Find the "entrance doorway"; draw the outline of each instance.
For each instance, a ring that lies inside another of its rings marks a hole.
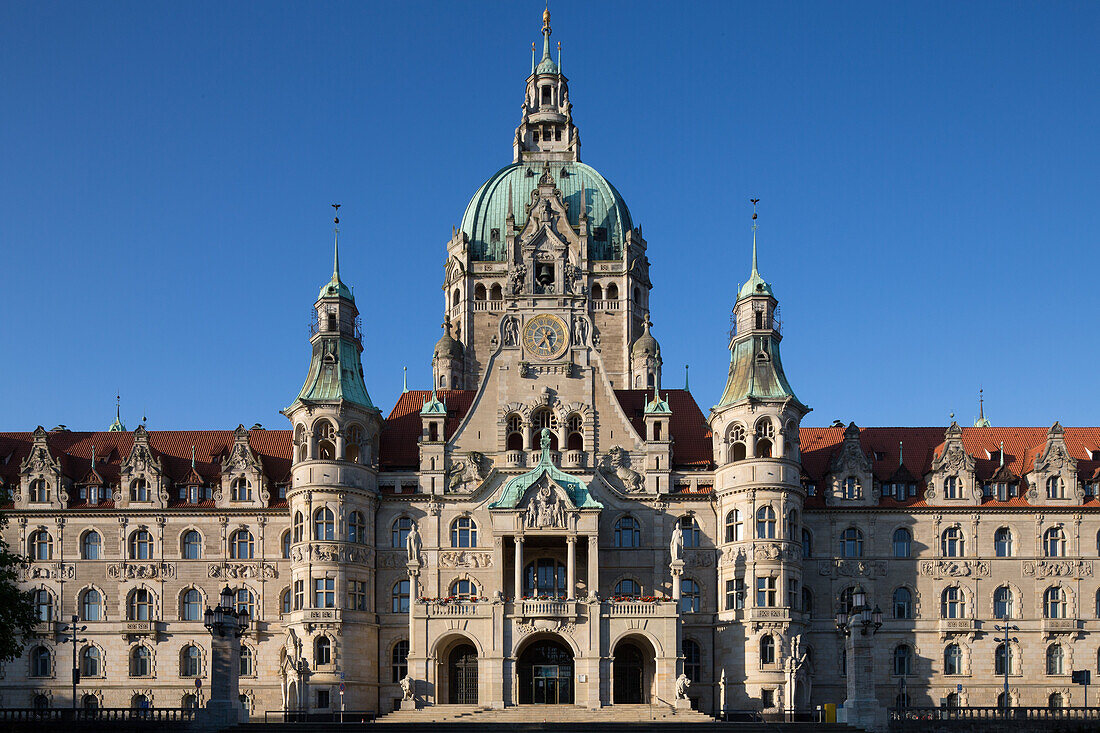
[[[448,672],[449,704],[476,705],[478,701],[478,663],[477,652],[474,646],[470,644],[460,644],[451,651],[448,660]]]
[[[521,655],[517,664],[519,684],[519,704],[574,704],[574,659],[572,651],[564,644],[553,640],[543,640],[532,643]]]
[[[645,663],[642,651],[633,643],[627,642],[618,645],[615,651],[613,665],[614,691],[614,704],[640,704],[645,702],[645,697],[643,685]]]

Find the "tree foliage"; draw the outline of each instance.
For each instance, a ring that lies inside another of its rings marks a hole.
[[[19,571],[29,564],[26,558],[12,551],[4,537],[2,531],[7,525],[7,517],[0,514],[0,662],[6,663],[16,658],[21,654],[27,639],[35,634],[39,623],[34,606],[34,590],[23,590],[19,584]]]

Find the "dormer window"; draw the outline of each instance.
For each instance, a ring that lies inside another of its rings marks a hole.
[[[500,228],[492,228],[490,234],[490,242],[494,243],[498,243],[500,240]]]
[[[1055,475],[1048,478],[1046,482],[1047,498],[1052,499],[1065,499],[1065,484],[1064,479],[1060,476]]]
[[[332,331],[337,331],[337,317],[335,313],[331,312],[327,314],[327,330]]]
[[[50,502],[50,490],[49,483],[44,479],[36,479],[30,483],[30,502]]]
[[[149,489],[148,483],[143,478],[138,478],[131,482],[130,487],[130,501],[140,501],[142,502],[150,500]]]
[[[552,103],[552,87],[549,85],[545,85],[541,87],[541,104],[547,105]]]

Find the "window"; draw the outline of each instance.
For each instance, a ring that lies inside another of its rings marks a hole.
[[[29,543],[31,559],[40,561],[52,559],[52,539],[49,533],[45,530],[36,530],[31,535]]]
[[[313,608],[335,608],[335,579],[330,577],[313,579]]]
[[[894,557],[899,558],[907,558],[911,556],[912,534],[907,528],[897,528],[893,534],[893,547]]]
[[[843,499],[850,499],[852,500],[861,498],[861,484],[858,478],[850,476],[844,479],[841,486]]]
[[[352,425],[348,430],[345,445],[345,460],[355,463],[360,462],[361,448],[363,441],[363,432],[359,425]]]
[[[701,611],[701,595],[698,583],[692,579],[688,578],[683,578],[680,583],[681,592],[680,609],[680,613],[696,613]]]
[[[902,644],[894,648],[893,659],[893,674],[899,676],[903,676],[911,674],[912,666],[912,650],[908,645]]]
[[[775,512],[770,505],[766,505],[759,508],[756,514],[756,537],[759,539],[774,539],[776,535],[776,516]]]
[[[84,533],[81,543],[81,558],[87,560],[100,560],[102,543],[100,535],[95,530]]]
[[[327,665],[332,663],[331,646],[331,642],[328,636],[322,635],[315,640],[314,649],[314,663],[318,666]]]
[[[128,604],[128,620],[139,621],[152,620],[153,616],[153,600],[152,595],[148,589],[142,588],[138,588],[131,592]]]
[[[293,542],[296,543],[303,541],[304,529],[304,518],[302,513],[299,511],[295,513],[293,524]]]
[[[194,588],[190,588],[182,595],[181,604],[180,619],[184,621],[197,621],[202,619],[202,601],[200,592]]]
[[[288,588],[281,594],[281,614],[287,614],[289,613],[294,609],[291,590]]]
[[[840,543],[840,553],[842,557],[861,557],[863,549],[863,537],[862,532],[855,528],[848,528],[842,533]]]
[[[812,592],[804,586],[801,593],[801,609],[808,618],[813,616],[814,608]]]
[[[295,610],[300,610],[304,608],[305,600],[305,585],[304,580],[296,580],[294,583],[294,597],[293,601]]]
[[[31,668],[30,675],[36,677],[47,677],[51,675],[52,665],[52,659],[50,650],[43,646],[38,646],[33,649],[30,657],[31,661]]]
[[[138,710],[144,710],[150,708],[150,703],[147,697],[143,694],[134,694],[131,699],[131,709]]]
[[[399,517],[393,524],[392,528],[391,547],[405,549],[406,541],[412,527],[412,520],[407,517]]]
[[[145,560],[152,559],[153,555],[153,540],[151,535],[147,530],[139,529],[131,535],[130,544],[130,558],[134,560]]]
[[[130,657],[130,676],[135,677],[146,677],[151,675],[151,652],[146,646],[138,645],[131,650]]]
[[[239,529],[232,534],[230,538],[230,555],[231,559],[253,559],[254,553],[254,542],[253,535],[246,529]]]
[[[909,619],[913,618],[913,612],[912,593],[907,587],[898,587],[893,594],[893,617],[896,619]]]
[[[190,560],[196,560],[201,558],[201,552],[202,540],[201,536],[197,530],[188,530],[182,535],[181,542],[181,555],[183,559]]]
[[[944,499],[955,499],[960,498],[959,487],[959,482],[956,476],[947,476],[944,481]]]
[[[799,600],[798,583],[797,579],[792,578],[788,578],[787,583],[787,606],[793,610],[797,610],[799,608],[798,604]]]
[[[363,611],[367,610],[367,602],[366,583],[358,580],[348,580],[348,609]]]
[[[957,644],[949,644],[944,651],[944,675],[958,675],[963,674],[962,655],[961,647]]]
[[[1054,619],[1067,618],[1067,603],[1065,591],[1060,586],[1052,586],[1045,591],[1044,596],[1044,614],[1045,618]]]
[[[996,646],[995,651],[995,658],[994,671],[995,675],[1016,674],[1014,656],[1010,647],[1006,650],[1005,644],[1001,643]]]
[[[950,527],[943,532],[941,540],[941,546],[943,557],[962,557],[965,553],[965,544],[964,537],[961,527]]]
[[[743,540],[743,523],[740,510],[734,509],[726,513],[725,524],[725,542],[735,542]]]
[[[242,476],[233,480],[231,487],[231,497],[233,501],[252,501],[252,489],[251,484],[246,477]]]
[[[1046,675],[1060,675],[1064,674],[1064,652],[1062,648],[1059,644],[1055,643],[1050,645],[1047,649],[1046,656]]]
[[[614,595],[620,597],[637,597],[641,596],[641,588],[635,580],[631,579],[625,579],[618,582],[615,587]]]
[[[511,451],[523,450],[523,440],[522,423],[521,419],[518,415],[512,414],[507,418],[506,437],[506,450]]]
[[[334,460],[336,456],[335,447],[335,429],[333,425],[326,420],[320,420],[315,429],[315,434],[317,441],[317,452],[316,457],[321,460]]]
[[[400,640],[394,646],[391,655],[391,682],[398,683],[408,674],[408,666],[409,644],[408,640]]]
[[[772,576],[756,577],[756,607],[772,607],[776,606],[777,600],[777,582],[775,577]]]
[[[476,523],[469,517],[460,517],[452,523],[451,534],[451,546],[457,548],[469,548],[477,546],[477,530]]]
[[[854,607],[854,596],[857,591],[860,590],[859,586],[854,586],[843,589],[839,597],[841,610],[846,614],[850,614]],[[841,654],[842,660],[845,655]]]
[[[200,667],[201,653],[198,647],[189,644],[183,647],[180,657],[180,677],[198,677],[200,672]]]
[[[1060,692],[1052,692],[1048,698],[1048,708],[1060,708],[1065,707],[1065,704],[1063,696]]]
[[[994,591],[993,600],[993,611],[995,619],[1009,619],[1013,617],[1013,596],[1011,590],[1008,586],[1001,586]]]
[[[1047,498],[1054,499],[1065,499],[1065,480],[1060,476],[1051,476],[1046,481]]]
[[[150,493],[148,483],[142,478],[137,478],[130,483],[130,501],[141,502],[145,502],[150,500]]]
[[[348,542],[358,544],[364,544],[366,541],[366,524],[364,516],[361,512],[357,511],[350,512],[348,523]]]
[[[567,421],[567,450],[583,450],[584,439],[583,432],[583,424],[580,415],[576,414],[571,414]]]
[[[808,529],[803,528],[801,532],[802,547],[801,547],[803,559],[808,559],[812,557],[812,536]]]
[[[755,457],[760,458],[770,458],[772,455],[772,443],[774,436],[774,427],[770,420],[764,419],[756,424]]]
[[[774,638],[770,635],[764,635],[761,639],[759,648],[760,662],[761,666],[772,665],[775,663],[775,643]]]
[[[242,644],[240,649],[239,674],[242,677],[250,677],[255,676],[255,657],[253,651],[249,646]]]
[[[949,619],[964,618],[966,614],[965,598],[961,589],[956,586],[950,586],[945,588],[941,595],[941,617]]]
[[[281,538],[281,553],[283,559],[290,559],[290,555],[292,543],[292,538],[291,531],[284,532]]]
[[[729,462],[735,462],[745,459],[747,454],[746,441],[746,432],[744,427],[739,424],[734,424],[730,429],[727,438],[730,445],[729,450]]]
[[[702,661],[702,654],[700,645],[692,639],[684,639],[682,643],[682,649],[684,656],[684,673],[692,682],[696,682],[701,679]]]
[[[775,707],[775,689],[766,688],[761,690],[761,709],[770,709]]]
[[[47,622],[53,620],[53,605],[52,598],[48,590],[43,589],[39,589],[34,592],[34,609],[37,620],[41,622]]]
[[[80,664],[81,674],[86,677],[99,677],[102,673],[102,659],[100,650],[94,646],[87,646],[81,651]]]
[[[1044,552],[1047,557],[1061,557],[1066,555],[1066,539],[1063,530],[1059,527],[1053,527],[1046,530],[1043,539],[1043,544]]]
[[[784,533],[785,538],[789,540],[794,541],[799,535],[798,531],[797,512],[792,509],[787,514],[787,521]]]
[[[248,588],[243,587],[235,590],[235,609],[238,614],[243,613],[247,613],[250,619],[257,619],[255,596]]]
[[[700,546],[700,528],[693,514],[683,515],[679,520],[680,526],[683,536],[683,544],[684,548],[695,548]]]
[[[997,557],[1013,557],[1013,540],[1011,530],[1007,527],[1003,527],[996,530],[994,537],[995,553]]]
[[[640,547],[640,526],[637,520],[628,515],[618,519],[615,525],[614,530],[613,543],[615,547],[624,548],[633,548]]]
[[[410,606],[410,588],[408,580],[400,580],[393,586],[392,595],[392,613],[408,613]]]
[[[82,621],[99,621],[102,617],[102,599],[98,590],[92,588],[84,591],[81,598]]]
[[[48,482],[43,479],[37,479],[31,482],[29,494],[30,494],[29,501],[34,502],[50,502],[50,491]]]
[[[332,510],[327,507],[320,507],[314,513],[314,531],[313,535],[315,540],[324,540],[331,541],[335,540],[335,518]]]
[[[739,610],[744,608],[745,600],[745,585],[743,580],[739,579],[726,580],[725,587],[725,606],[726,610]]]
[[[450,589],[450,595],[463,600],[474,598],[476,599],[478,595],[476,584],[472,581],[468,579],[458,579],[452,585]]]

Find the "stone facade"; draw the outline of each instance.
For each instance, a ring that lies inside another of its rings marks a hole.
[[[22,580],[41,594],[42,632],[0,676],[0,705],[69,704],[71,647],[59,644],[59,623],[76,613],[89,628],[80,653],[82,704],[180,706],[203,702],[210,647],[201,612],[227,584],[252,616],[239,688],[251,711],[297,708],[389,711],[401,700],[403,678],[417,704],[466,703],[495,708],[543,701],[584,706],[675,702],[682,674],[698,710],[806,708],[846,699],[846,642],[878,702],[996,704],[1004,679],[995,675],[998,616],[1014,624],[1009,684],[1013,705],[1082,704],[1069,672],[1097,666],[1099,511],[1100,429],[1082,428],[923,428],[801,427],[810,409],[796,398],[781,365],[778,300],[757,269],[754,220],[752,273],[734,300],[729,382],[708,416],[688,391],[662,388],[660,351],[649,318],[647,245],[615,188],[581,160],[566,78],[551,57],[547,13],[542,60],[532,65],[512,163],[479,189],[448,244],[444,286],[446,331],[433,352],[433,390],[404,392],[387,418],[374,406],[363,381],[359,313],[335,257],[333,276],[317,296],[307,379],[286,414],[289,430],[168,431],[46,432],[0,434],[0,477],[12,498],[5,538],[33,559]],[[885,614],[878,634],[848,642],[836,632],[836,612],[858,585]]]

